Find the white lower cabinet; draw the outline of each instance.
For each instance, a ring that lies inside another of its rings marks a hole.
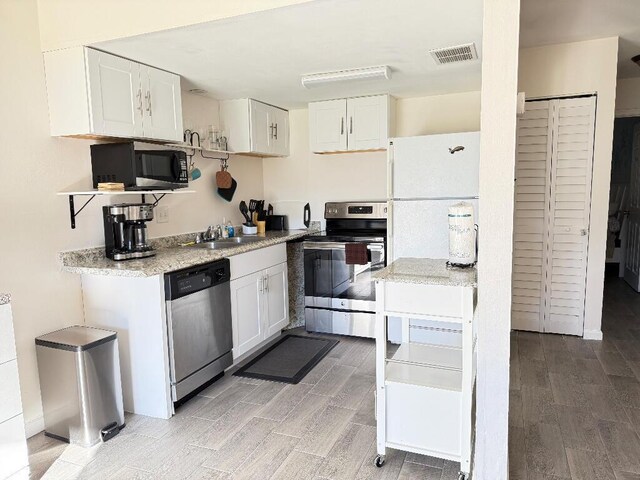
[[[265,297],[266,303],[265,308],[266,336],[267,338],[280,332],[289,323],[288,304],[288,286],[287,263],[282,263],[265,270]]]
[[[233,356],[236,358],[261,343],[265,337],[263,298],[263,283],[264,279],[263,272],[257,272],[231,281],[232,328],[233,334]]]
[[[232,278],[230,283],[233,339],[233,354],[234,360],[258,346],[281,331],[289,323],[288,304],[288,282],[285,243],[256,251],[230,257]]]
[[[24,419],[22,413],[0,424],[0,479],[10,478],[10,477],[28,466],[28,457]]]
[[[28,456],[24,420],[22,412],[22,406],[13,329],[13,322],[10,304],[0,305],[0,441],[0,480],[11,477],[28,466]]]

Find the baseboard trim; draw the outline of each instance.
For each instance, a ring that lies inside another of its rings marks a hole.
[[[44,423],[44,416],[39,416],[29,421],[25,421],[25,428],[26,438],[30,438],[45,430]]]
[[[591,340],[601,340],[603,339],[603,335],[601,330],[584,330],[583,337],[584,339]]]

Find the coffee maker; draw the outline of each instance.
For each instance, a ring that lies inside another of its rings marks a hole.
[[[142,204],[120,204],[103,207],[103,213],[105,240],[105,249],[107,257],[114,260],[122,260],[142,258],[155,255],[154,251],[147,243],[145,223],[153,219],[153,204],[140,203]]]

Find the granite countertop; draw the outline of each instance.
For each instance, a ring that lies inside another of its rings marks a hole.
[[[136,277],[148,277],[186,268],[243,253],[302,238],[315,231],[315,229],[307,230],[271,231],[253,237],[259,237],[263,240],[239,245],[234,247],[215,250],[170,244],[178,239],[183,243],[194,240],[195,234],[184,235],[171,237],[171,241],[164,239],[157,239],[151,242],[156,250],[156,255],[148,258],[122,261],[114,261],[105,257],[104,247],[94,248],[84,250],[61,252],[59,256],[63,271],[71,273]]]
[[[471,268],[448,267],[446,259],[408,258],[401,258],[375,273],[372,277],[376,280],[382,280],[392,282],[432,285],[472,287],[477,287],[477,271],[475,267]]]
[[[10,303],[11,301],[11,295],[7,293],[0,293],[0,305],[4,305]]]

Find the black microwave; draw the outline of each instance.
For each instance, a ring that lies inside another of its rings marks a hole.
[[[159,149],[157,145],[151,144],[140,144],[136,142],[127,142],[123,143],[112,143],[91,145],[91,156],[93,188],[97,188],[99,183],[123,183],[126,190],[157,190],[182,188],[188,186],[188,169],[186,153],[178,150]]]

